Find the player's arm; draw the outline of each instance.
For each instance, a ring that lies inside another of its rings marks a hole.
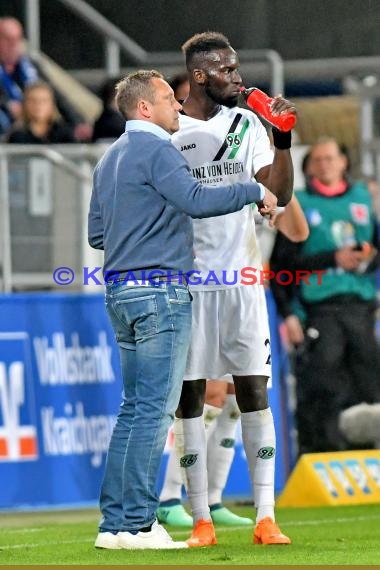
[[[275,213],[271,218],[269,224],[275,227],[285,235],[290,241],[297,242],[305,241],[309,235],[309,230],[306,218],[296,196],[293,194],[292,198],[285,208]]]
[[[290,150],[279,150],[275,148],[273,163],[260,169],[255,176],[256,180],[260,182],[270,189],[273,194],[277,197],[279,206],[284,206],[288,204],[291,199],[293,192],[293,185],[294,177],[292,160],[290,154]]]

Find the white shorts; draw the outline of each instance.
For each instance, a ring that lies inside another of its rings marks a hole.
[[[270,339],[267,308],[264,289],[262,285],[256,284],[214,291],[198,291],[194,288],[191,289],[193,301],[192,339],[186,367],[185,380],[192,380],[205,378],[227,380],[229,375],[243,376],[248,375],[261,375],[271,377]]]

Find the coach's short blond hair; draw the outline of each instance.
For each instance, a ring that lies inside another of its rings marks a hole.
[[[118,83],[115,88],[116,94],[116,103],[120,112],[126,120],[130,119],[134,117],[137,106],[139,100],[144,99],[148,100],[150,103],[154,103],[155,99],[155,90],[152,83],[152,78],[158,78],[163,79],[163,75],[159,72],[155,70],[139,70],[128,75]]]

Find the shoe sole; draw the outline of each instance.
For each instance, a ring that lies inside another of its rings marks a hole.
[[[128,550],[167,550],[182,549],[186,549],[190,547],[186,543],[182,543],[181,545],[176,544],[175,546],[156,546],[138,545],[140,546],[134,545],[122,545],[120,548]]]
[[[209,541],[206,542],[201,539],[193,538],[188,539],[186,542],[190,548],[203,547],[212,546],[217,544],[217,541],[216,536]]]
[[[268,542],[262,542],[262,540],[258,537],[254,536],[254,541],[253,541],[255,545],[290,545],[291,543],[290,539],[274,539]]]
[[[103,543],[95,543],[95,548],[100,549],[108,549],[112,550],[121,549],[122,547],[109,542],[105,542]]]

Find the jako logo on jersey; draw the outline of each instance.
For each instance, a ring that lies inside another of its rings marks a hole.
[[[260,448],[257,454],[257,457],[259,457],[262,459],[268,459],[272,458],[275,454],[275,448],[274,448],[270,446],[265,446],[267,447]]]
[[[184,468],[186,468],[190,467],[196,463],[198,456],[198,454],[188,454],[180,458],[180,466]]]
[[[194,143],[190,144],[181,146],[181,152],[184,151],[196,148],[196,144]]]
[[[7,372],[7,368],[5,362],[0,362],[0,416],[2,419],[2,427],[0,424],[0,461],[8,461],[31,460],[37,459],[37,442],[36,427],[32,425],[20,425],[20,412],[25,402],[25,394],[24,363],[16,361],[10,364]]]

